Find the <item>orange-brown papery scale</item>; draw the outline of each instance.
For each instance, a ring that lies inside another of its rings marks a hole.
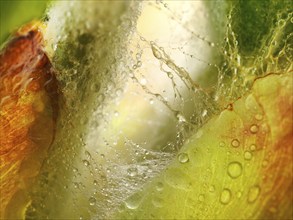
[[[28,191],[44,160],[47,151],[53,140],[55,123],[57,117],[58,101],[57,84],[53,69],[47,56],[43,50],[43,39],[41,31],[42,24],[34,22],[20,29],[5,47],[0,54],[0,154],[0,190],[1,194],[0,201],[0,218],[14,218],[22,216],[25,211],[25,207],[29,204],[30,200],[28,195]]]

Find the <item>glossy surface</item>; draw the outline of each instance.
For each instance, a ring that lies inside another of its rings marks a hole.
[[[0,156],[1,164],[0,168],[1,174],[0,188],[1,192],[1,206],[0,213],[2,218],[10,217],[15,218],[22,216],[24,211],[24,207],[28,204],[30,200],[27,194],[29,188],[42,165],[43,160],[54,136],[54,128],[57,117],[58,101],[57,87],[56,80],[52,66],[48,58],[43,50],[43,43],[42,34],[39,28],[42,25],[38,23],[32,23],[20,29],[6,46],[0,56],[0,95],[1,99],[0,106]]]

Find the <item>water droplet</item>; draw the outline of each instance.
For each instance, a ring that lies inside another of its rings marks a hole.
[[[255,202],[258,197],[259,197],[260,191],[260,187],[258,186],[254,186],[250,188],[248,194],[248,202],[251,203]]]
[[[255,117],[255,119],[259,121],[263,119],[263,115],[259,114],[256,114]]]
[[[254,144],[250,145],[250,149],[251,151],[255,151],[256,150],[256,146],[257,145]]]
[[[91,159],[91,154],[87,151],[85,151],[85,154],[86,158]]]
[[[203,131],[202,130],[198,130],[196,134],[195,135],[196,138],[200,138],[203,134]]]
[[[215,186],[213,185],[212,184],[209,188],[209,192],[214,192],[215,190]]]
[[[236,194],[236,197],[239,198],[242,196],[242,192],[240,191],[239,190]]]
[[[151,105],[154,104],[154,100],[151,98],[149,101]]]
[[[94,197],[90,197],[89,200],[89,204],[92,206],[96,204],[96,199]]]
[[[229,103],[231,104],[228,104],[226,108],[228,109],[226,110],[233,111],[233,104]]]
[[[95,186],[98,185],[98,181],[96,180],[94,180],[93,183]]]
[[[254,124],[254,126],[253,124],[250,128],[251,133],[253,133],[254,134],[258,132],[258,126]]]
[[[99,92],[100,88],[101,87],[99,83],[95,83],[91,85],[91,90],[94,92]]]
[[[147,84],[147,80],[145,78],[141,78],[140,81],[141,86],[142,85],[146,85]]]
[[[222,140],[219,144],[220,147],[224,147],[225,145],[225,144]]]
[[[82,161],[85,166],[88,167],[90,164],[90,162],[86,160],[84,160]]]
[[[200,202],[204,202],[205,198],[203,194],[202,194],[200,195],[199,195],[198,199]]]
[[[245,159],[247,160],[251,160],[252,156],[251,152],[247,151],[245,151],[244,156]]]
[[[242,173],[242,165],[238,162],[231,162],[228,166],[228,170],[227,170],[229,175],[231,178],[235,178],[239,177]]]
[[[262,162],[262,166],[265,167],[267,166],[269,162],[267,161],[269,160],[265,160]]]
[[[179,189],[187,191],[191,190],[192,188],[193,183],[189,175],[188,175],[178,168],[170,168],[164,175],[164,179],[167,184],[172,187],[176,189]]]
[[[176,117],[178,120],[178,121],[182,123],[182,122],[186,122],[186,120],[184,116],[179,113],[178,114],[177,112]]]
[[[163,202],[161,198],[155,197],[154,199],[153,197],[152,203],[154,206],[159,208],[163,206],[162,202],[163,204]]]
[[[232,146],[235,147],[239,147],[240,145],[240,143],[238,139],[233,139],[231,143]]]
[[[156,47],[152,45],[151,49],[152,48],[153,55],[158,59],[161,59],[162,57],[161,52],[156,48],[154,48]]]
[[[162,182],[158,182],[156,185],[156,190],[158,191],[162,191],[164,187],[164,184]]]
[[[138,171],[136,167],[131,167],[133,168],[128,168],[127,171],[128,175],[132,177],[136,176]]]
[[[269,210],[269,212],[274,213],[276,213],[277,212],[277,208],[275,207],[270,207]]]
[[[205,109],[202,113],[202,117],[205,117],[207,115],[208,111]]]
[[[178,161],[183,164],[183,163],[187,163],[189,160],[188,154],[186,153],[180,153],[178,156]]]
[[[220,202],[225,205],[229,203],[231,199],[231,197],[232,195],[230,190],[226,188],[224,189],[223,190],[220,197]]]
[[[139,207],[141,200],[142,199],[140,194],[135,194],[133,195],[127,199],[126,198],[125,204],[128,209],[137,209]]]
[[[79,183],[75,182],[73,183],[74,187],[74,188],[78,189],[79,187]]]

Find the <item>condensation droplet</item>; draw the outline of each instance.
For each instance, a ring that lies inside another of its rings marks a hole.
[[[222,140],[219,144],[220,147],[224,147],[225,145],[225,144]]]
[[[277,208],[275,207],[270,207],[269,210],[269,212],[274,213],[278,212],[277,211]],[[292,23],[293,23],[293,22],[292,21]]]
[[[212,184],[209,188],[209,192],[214,192],[215,190],[215,186],[213,185]]]
[[[251,203],[255,202],[259,196],[260,192],[260,187],[258,186],[254,186],[250,188],[248,194],[248,202]]]
[[[153,46],[151,47],[152,49],[153,54],[157,59],[161,59],[162,57],[161,52]]]
[[[220,202],[225,205],[229,203],[231,199],[232,194],[230,190],[226,188],[224,189],[223,190],[220,197]]]
[[[205,198],[203,194],[202,194],[200,195],[199,195],[198,199],[200,202],[204,202]]]
[[[149,101],[151,105],[154,103],[154,100],[151,98]]]
[[[183,164],[183,163],[187,163],[189,160],[188,154],[186,153],[180,153],[178,156],[178,161]]]
[[[255,117],[255,119],[259,121],[263,119],[263,115],[259,114],[256,114]]]
[[[240,145],[240,143],[238,139],[233,139],[231,143],[232,146],[235,147],[239,147]]]
[[[89,200],[89,204],[92,206],[96,204],[96,199],[94,197],[90,197]]]
[[[145,78],[141,78],[143,79],[140,79],[140,84],[142,85],[146,85],[147,84],[147,80]]]
[[[178,120],[178,121],[182,123],[182,122],[186,122],[186,120],[184,116],[179,113],[178,114],[177,112],[176,117]]]
[[[82,161],[85,166],[88,167],[90,164],[91,163],[87,160],[84,160]]]
[[[138,171],[136,167],[132,167],[134,168],[128,168],[127,171],[128,175],[132,177],[136,176]]]
[[[244,158],[247,160],[251,160],[252,156],[251,152],[247,151],[245,151],[244,154]]]
[[[195,135],[196,138],[200,138],[203,134],[203,131],[202,130],[198,130],[196,134]]]
[[[134,194],[125,201],[125,204],[128,209],[132,209],[133,210],[138,208],[140,204],[142,197],[141,199],[141,195],[137,194]]]
[[[159,208],[163,206],[162,202],[163,204],[163,202],[161,198],[155,197],[154,199],[153,197],[152,203],[154,206]]]
[[[158,182],[156,185],[156,190],[158,191],[162,191],[164,187],[164,184],[162,182]]]
[[[235,178],[239,177],[242,173],[242,165],[240,163],[235,161],[236,162],[231,162],[228,166],[228,171],[227,169],[228,174],[230,177],[235,179]]]
[[[86,158],[91,159],[91,154],[87,151],[85,151],[85,154]]]
[[[233,106],[230,102],[230,104],[228,104],[226,108],[228,109],[226,110],[232,111],[233,110]]]
[[[171,72],[167,72],[167,76],[171,79],[173,79],[173,74]]]
[[[265,160],[262,162],[262,166],[265,167],[267,166],[269,162],[267,161],[269,160]]]
[[[202,117],[205,117],[207,115],[208,111],[205,109],[202,113]]]
[[[257,145],[254,144],[250,145],[250,149],[251,151],[255,151],[256,150],[256,146]]]
[[[236,194],[236,197],[239,198],[242,196],[242,192],[240,191],[239,190]]]
[[[258,132],[258,126],[254,124],[254,126],[253,124],[250,128],[251,133],[253,133],[254,134]]]
[[[119,112],[117,111],[115,111],[114,114],[115,117],[118,117],[119,116]]]
[[[99,92],[101,87],[101,85],[99,83],[95,83],[91,85],[91,90],[94,92]]]
[[[74,187],[74,188],[78,189],[79,187],[79,183],[75,182],[73,183]]]

